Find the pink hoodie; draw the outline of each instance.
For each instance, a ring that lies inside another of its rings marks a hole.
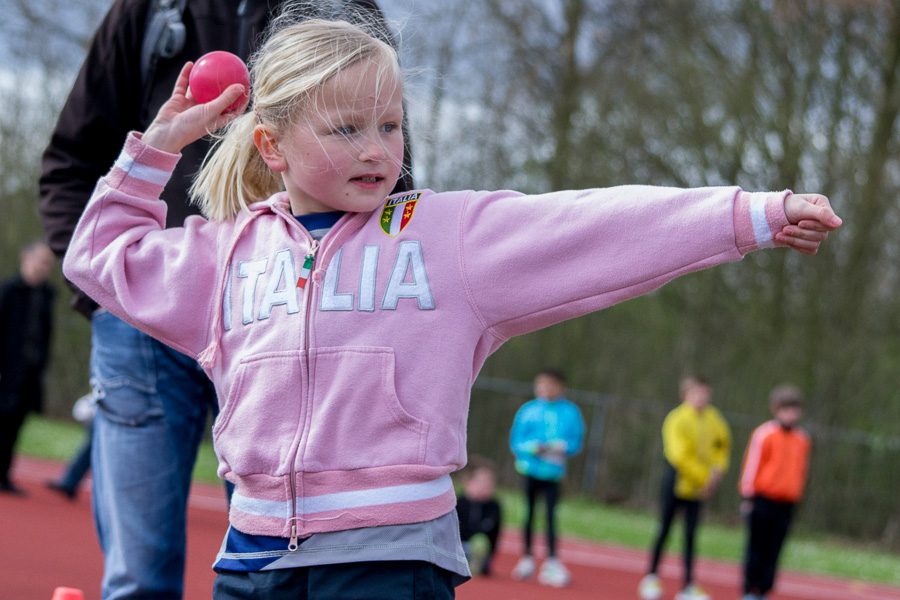
[[[164,229],[166,205],[157,199],[179,157],[147,147],[133,133],[113,169],[99,183],[77,227],[64,263],[65,275],[101,305],[148,334],[201,361],[217,389],[221,410],[213,429],[220,475],[237,485],[229,518],[244,533],[289,537],[354,528],[425,521],[448,513],[456,504],[449,474],[465,463],[466,425],[470,388],[486,358],[509,338],[649,292],[680,275],[724,262],[773,243],[773,234],[788,223],[782,207],[787,192],[751,195],[733,187],[684,189],[632,186],[526,196],[512,191],[436,193],[426,190],[388,198],[384,209],[344,215],[319,245],[291,215],[287,195],[280,193],[221,224],[191,216],[182,228]],[[303,264],[314,255],[307,283]]]

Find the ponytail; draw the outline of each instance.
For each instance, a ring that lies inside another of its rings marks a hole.
[[[230,123],[210,150],[190,189],[191,200],[198,206],[205,217],[213,221],[221,222],[232,218],[253,203],[267,198],[283,189],[282,179],[266,165],[253,142],[253,133],[256,123],[256,116],[250,111]]]

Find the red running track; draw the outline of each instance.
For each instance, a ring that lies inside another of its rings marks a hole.
[[[16,461],[13,477],[28,493],[27,498],[0,494],[0,600],[50,600],[55,586],[82,588],[86,600],[99,600],[102,558],[93,528],[87,481],[76,501],[69,501],[47,489],[43,483],[61,472],[60,464],[20,457]],[[514,532],[503,534],[494,578],[476,578],[457,589],[459,600],[544,600],[635,600],[637,583],[646,567],[646,552],[567,539],[561,542],[560,557],[573,573],[573,585],[559,590],[542,586],[533,581],[517,582],[509,578],[521,540]],[[188,549],[185,599],[189,600],[210,598],[214,574],[210,567],[227,525],[223,490],[219,486],[196,484],[192,490],[188,518]],[[773,600],[900,600],[900,588],[834,578],[782,572]],[[697,578],[716,600],[735,600],[739,598],[740,573],[737,565],[700,559],[697,566]],[[680,575],[677,557],[668,557],[661,571],[667,600],[674,598]]]

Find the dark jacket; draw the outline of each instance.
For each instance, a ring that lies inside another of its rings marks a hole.
[[[52,331],[52,310],[55,293],[52,287],[46,284],[35,287],[28,286],[20,275],[0,283],[0,412],[20,409],[40,411],[42,407],[42,393],[40,379],[48,360],[50,340]],[[26,350],[26,339],[32,338]]]
[[[60,116],[55,130],[43,157],[40,184],[40,214],[50,247],[61,260],[67,249],[72,233],[98,179],[109,171],[121,148],[128,132],[145,130],[162,104],[169,98],[183,64],[213,50],[227,50],[246,58],[254,41],[259,39],[270,17],[280,6],[282,0],[247,0],[244,17],[238,15],[238,7],[245,4],[236,0],[188,0],[183,19],[186,30],[186,42],[182,51],[170,59],[160,59],[146,93],[141,83],[141,49],[150,0],[116,0],[97,32],[88,54]],[[209,147],[209,140],[205,139],[188,146],[162,196],[168,205],[167,227],[181,226],[186,217],[199,212],[189,201],[187,190]],[[72,306],[88,317],[97,305],[77,289]],[[384,20],[373,0],[354,0],[355,4]],[[398,192],[412,188],[411,180],[398,182]]]
[[[492,499],[485,502],[479,502],[471,500],[463,494],[457,497],[457,513],[459,521],[461,541],[465,542],[470,540],[475,535],[481,533],[486,535],[490,544],[489,554],[485,558],[485,563],[478,567],[486,575],[490,570],[491,559],[496,552],[501,523],[501,508],[498,502]]]

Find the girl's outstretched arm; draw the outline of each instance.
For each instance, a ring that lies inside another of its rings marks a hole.
[[[682,275],[728,261],[737,260],[749,252],[778,245],[793,247],[803,253],[814,253],[829,231],[841,225],[824,196],[795,195],[788,191],[748,193],[736,187],[715,187],[688,189],[641,186],[622,186],[613,188],[567,191],[528,196],[507,192],[470,192],[461,206],[460,263],[472,307],[495,338],[500,341],[645,294]]]
[[[162,106],[143,136],[142,141],[146,144],[160,150],[177,154],[187,145],[224,126],[244,112],[250,99],[243,99],[234,110],[226,110],[245,93],[244,85],[234,84],[225,89],[216,99],[204,104],[198,103],[194,98],[188,87],[189,76],[194,64],[188,61],[182,69],[170,98]]]
[[[842,223],[841,219],[834,213],[829,201],[825,196],[817,194],[790,194],[785,199],[784,205],[785,215],[790,223],[774,236],[777,245],[789,247],[806,254],[812,255],[816,253],[820,244],[827,238],[828,232],[837,229]]]

